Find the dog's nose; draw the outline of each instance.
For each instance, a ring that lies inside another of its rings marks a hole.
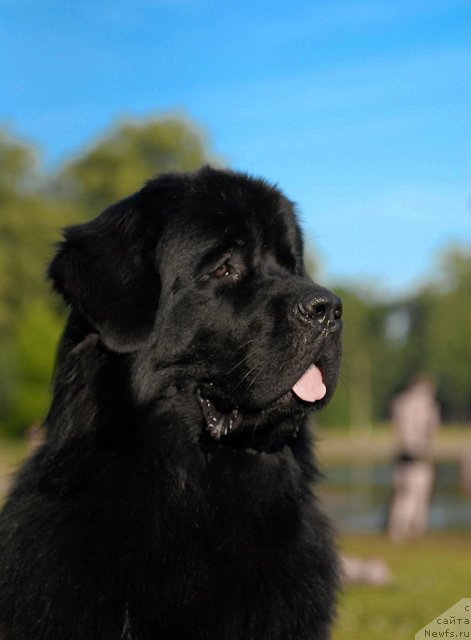
[[[310,292],[304,295],[298,303],[298,309],[303,316],[309,319],[316,321],[320,324],[333,329],[337,327],[342,316],[342,302],[336,295],[326,290],[322,290],[321,292],[317,291]]]

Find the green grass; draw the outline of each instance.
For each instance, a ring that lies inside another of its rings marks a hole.
[[[471,596],[471,534],[467,532],[453,533],[431,533],[420,541],[401,545],[393,545],[382,535],[345,535],[340,541],[341,549],[347,553],[362,557],[379,557],[387,562],[393,572],[393,583],[386,587],[357,586],[345,588],[340,600],[337,622],[332,640],[412,640],[417,631],[462,598]]]

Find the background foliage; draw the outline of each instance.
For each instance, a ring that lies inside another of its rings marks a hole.
[[[120,122],[81,153],[53,172],[43,171],[37,150],[8,131],[0,131],[0,428],[5,434],[20,435],[29,425],[42,420],[47,409],[54,354],[65,312],[59,300],[51,294],[44,273],[63,226],[92,218],[106,206],[137,189],[144,182],[161,171],[193,170],[205,163],[221,164],[212,154],[204,133],[191,123],[175,117],[152,120]],[[343,297],[345,308],[345,353],[342,377],[334,401],[320,419],[327,424],[367,426],[386,417],[391,397],[417,373],[428,373],[437,381],[440,399],[447,419],[468,421],[471,414],[471,248],[465,247],[447,247],[438,261],[435,280],[404,299],[386,300],[372,291],[339,284],[335,289]],[[315,255],[308,263],[316,265]]]

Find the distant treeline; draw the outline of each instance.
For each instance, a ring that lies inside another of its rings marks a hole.
[[[52,295],[44,274],[62,227],[92,218],[106,206],[139,188],[145,180],[164,171],[193,170],[205,163],[221,165],[223,161],[212,154],[204,134],[191,123],[175,116],[149,120],[120,122],[81,153],[52,172],[45,172],[36,149],[6,130],[0,131],[0,433],[20,436],[29,425],[42,422],[48,406],[55,351],[66,312],[58,298]],[[409,297],[387,302],[369,292],[340,285],[335,290],[343,296],[345,311],[345,353],[342,374],[335,400],[321,416],[322,422],[343,425],[364,425],[386,418],[392,396],[417,374],[426,374],[435,380],[445,419],[468,422],[471,417],[471,247],[448,247],[443,253],[435,281]]]

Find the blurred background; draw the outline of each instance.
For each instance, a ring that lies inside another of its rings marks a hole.
[[[0,497],[6,494],[9,474],[27,453],[29,427],[40,424],[48,407],[55,350],[66,313],[43,276],[63,226],[89,219],[160,171],[195,169],[205,163],[242,170],[276,182],[296,204],[305,233],[311,274],[343,297],[345,309],[345,358],[337,394],[330,407],[316,418],[319,460],[325,476],[321,489],[326,507],[335,521],[348,573],[334,639],[411,638],[417,630],[469,592],[471,551],[471,230],[469,203],[470,27],[471,5],[460,0],[375,0],[289,1],[220,3],[213,0],[108,0],[65,4],[54,0],[0,0],[0,34],[2,45],[0,124]],[[439,407],[440,425],[428,432],[426,459],[434,473],[427,501],[427,532],[395,539],[390,533],[390,513],[404,448],[391,421],[393,400],[418,376],[427,376]],[[383,567],[368,575],[370,566]]]

